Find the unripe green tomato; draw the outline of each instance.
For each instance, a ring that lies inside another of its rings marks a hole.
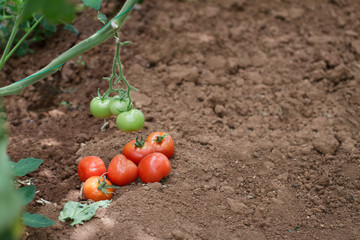
[[[90,110],[93,116],[97,118],[106,118],[112,116],[109,105],[110,105],[110,99],[108,98],[102,99],[98,97],[94,97],[96,98],[93,98],[90,104]]]
[[[140,110],[136,109],[132,109],[132,110],[126,112],[120,113],[117,117],[116,122],[117,126],[121,131],[126,132],[131,132],[140,130],[143,126],[145,121],[145,118],[143,114]]]
[[[130,102],[130,109],[132,109],[133,105],[129,98],[124,99],[126,100],[121,100],[118,98],[112,98],[110,102],[110,110],[112,114],[116,116],[123,112],[127,111],[129,109],[127,109]]]

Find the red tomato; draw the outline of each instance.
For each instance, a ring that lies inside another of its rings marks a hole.
[[[81,159],[78,166],[78,174],[79,178],[82,182],[86,181],[89,177],[96,176],[100,176],[106,172],[106,168],[104,163],[102,159],[96,156],[88,156]]]
[[[111,182],[117,185],[123,186],[135,181],[138,175],[138,170],[137,165],[130,160],[127,159],[124,155],[120,154],[114,157],[111,161],[108,168],[108,177]]]
[[[146,141],[150,143],[154,146],[156,152],[158,152],[162,153],[168,157],[169,158],[171,158],[173,156],[174,152],[174,145],[172,137],[168,134],[164,132],[155,132],[151,134],[150,134],[147,139]]]
[[[123,150],[122,154],[132,161],[136,164],[138,165],[141,159],[151,153],[155,152],[155,148],[149,143],[144,141],[145,140],[141,137],[140,141],[137,136],[136,140],[133,140],[126,144]]]
[[[108,180],[106,178],[104,183],[104,178],[99,176],[92,176],[86,180],[83,188],[83,192],[86,199],[91,199],[95,201],[105,200],[109,200],[112,198],[113,194],[113,188],[105,188],[104,186],[108,185],[108,186],[113,184]],[[106,195],[103,191],[107,192]]]
[[[138,172],[139,176],[144,183],[146,183],[151,182],[151,183],[160,181],[163,178],[169,175],[171,170],[171,165],[169,160],[164,154],[155,152],[155,153],[150,154],[143,158],[140,162],[138,168]]]

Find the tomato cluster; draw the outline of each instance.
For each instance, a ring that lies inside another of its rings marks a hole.
[[[108,172],[106,172],[106,168],[103,160],[96,156],[88,156],[81,159],[78,166],[78,173],[79,179],[83,182],[85,181],[83,192],[86,199],[91,199],[95,201],[111,199],[113,195],[113,189],[119,186],[123,186],[133,182],[139,177],[145,183],[157,182],[169,175],[171,170],[171,164],[169,160],[174,154],[174,144],[171,135],[164,132],[154,132],[147,137],[146,142],[142,137],[131,141],[126,144],[121,154],[116,155],[110,162],[108,168]],[[105,175],[107,175],[107,180]]]
[[[126,97],[121,98],[118,96],[116,97],[97,97],[93,98],[90,104],[90,110],[93,116],[97,118],[107,118],[113,116],[117,116],[116,121],[117,126],[121,131],[126,132],[139,131],[143,126],[145,121],[145,117],[141,111],[137,109],[133,109],[133,105],[130,99]]]

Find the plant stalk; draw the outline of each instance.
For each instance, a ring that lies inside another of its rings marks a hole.
[[[6,57],[8,54],[10,50],[12,44],[14,40],[18,30],[20,24],[22,19],[23,10],[21,10],[21,11],[18,17],[17,17],[14,25],[10,36],[5,49],[1,58],[0,63],[0,71],[4,65],[6,61]]]
[[[109,21],[107,24],[94,34],[88,38],[79,43],[56,58],[52,61],[46,66],[42,69],[26,78],[4,87],[0,88],[0,96],[18,94],[26,87],[33,84],[38,81],[48,76],[61,69],[61,66],[69,60],[83,53],[100,44],[106,40],[110,37],[120,29],[124,21],[128,15],[131,11],[137,0],[127,0],[117,16]]]
[[[4,61],[5,64],[8,60],[17,49],[23,42],[28,36],[38,25],[42,20],[44,17],[45,16],[41,16],[33,25],[28,31],[19,41],[15,46],[7,55]]]

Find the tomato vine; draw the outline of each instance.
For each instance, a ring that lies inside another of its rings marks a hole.
[[[42,69],[35,73],[27,77],[7,86],[0,88],[0,96],[10,95],[15,94],[19,94],[25,87],[29,86],[54,73],[61,69],[62,65],[66,63],[69,60],[80,55],[85,52],[100,44],[112,36],[119,31],[124,21],[131,11],[137,2],[137,0],[127,0],[122,8],[118,14],[114,18],[109,21],[99,30],[94,34],[88,38],[79,43],[60,55],[52,61],[46,66]]]
[[[131,86],[125,77],[124,74],[120,57],[120,52],[121,46],[128,45],[132,44],[131,43],[130,41],[122,42],[120,42],[120,40],[117,32],[113,34],[116,41],[116,48],[114,58],[113,60],[112,73],[110,77],[104,77],[104,79],[109,80],[109,88],[104,94],[102,97],[108,97],[111,92],[114,92],[118,94],[120,100],[124,100],[126,98],[130,99],[127,107],[127,111],[131,110],[132,102],[131,96],[130,94],[131,90],[137,90],[135,87]],[[127,89],[125,90],[122,88],[114,88],[114,85],[120,84],[122,82],[125,84]]]

